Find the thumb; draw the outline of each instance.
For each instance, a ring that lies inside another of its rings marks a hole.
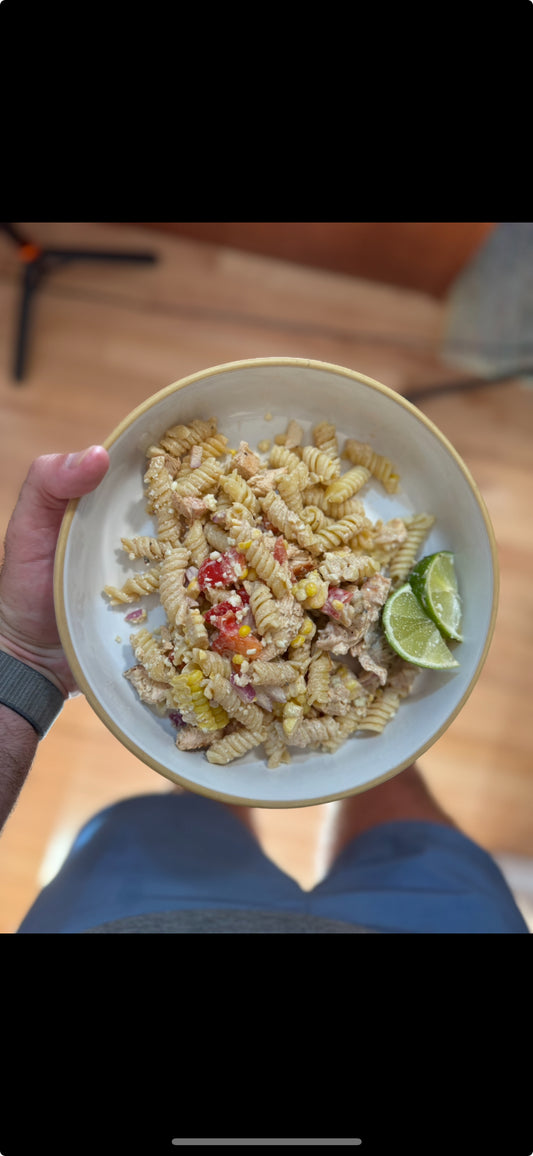
[[[44,543],[55,549],[55,542],[68,501],[93,491],[102,480],[109,466],[109,455],[103,446],[95,445],[77,454],[62,454],[42,455],[33,461],[24,482],[8,528],[6,539],[6,552],[10,539],[17,537],[17,547],[26,558],[36,550],[42,554]]]

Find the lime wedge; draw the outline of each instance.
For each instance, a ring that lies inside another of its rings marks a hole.
[[[437,670],[443,670],[453,668],[459,665],[444,641],[437,627],[422,608],[408,581],[389,597],[383,609],[382,620],[385,635],[392,649],[404,659],[421,667]]]
[[[411,571],[408,580],[423,609],[435,623],[445,638],[462,641],[461,628],[462,612],[454,566],[454,557],[450,551],[443,551],[424,557]]]

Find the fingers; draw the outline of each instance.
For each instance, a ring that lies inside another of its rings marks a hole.
[[[102,480],[109,466],[109,456],[104,447],[95,445],[78,454],[64,454],[42,455],[33,461],[21,490],[8,530],[8,541],[16,531],[17,538],[24,538],[28,546],[34,534],[38,534],[42,541],[43,534],[57,536],[64,512],[70,499],[80,497],[94,490]]]
[[[94,445],[77,453],[44,455],[32,462],[27,481],[32,483],[36,495],[44,505],[54,505],[58,501],[64,502],[82,496],[96,488],[109,468],[109,455],[103,446]]]

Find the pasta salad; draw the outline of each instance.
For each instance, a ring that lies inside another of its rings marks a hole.
[[[144,478],[148,513],[154,518],[154,535],[120,539],[130,559],[144,559],[145,570],[129,578],[121,588],[107,584],[104,590],[112,605],[129,604],[157,591],[166,616],[166,624],[150,632],[145,609],[137,608],[127,613],[126,621],[138,627],[129,638],[136,662],[124,673],[142,702],[176,726],[176,746],[181,750],[203,750],[209,762],[223,765],[262,745],[269,769],[291,762],[290,747],[333,753],[356,732],[381,733],[411,690],[418,670],[390,648],[382,629],[381,612],[390,592],[404,581],[435,518],[427,513],[372,522],[361,499],[369,479],[376,479],[391,495],[397,491],[399,476],[392,463],[367,444],[348,438],[340,454],[335,426],[324,420],[313,428],[311,444],[304,444],[303,428],[291,419],[285,432],[253,449],[243,440],[236,450],[218,430],[216,418],[199,419],[171,427],[147,451]]]

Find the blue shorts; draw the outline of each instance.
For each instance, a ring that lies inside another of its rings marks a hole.
[[[354,838],[342,851],[328,876],[310,891],[305,891],[264,854],[249,831],[221,803],[195,794],[171,794],[146,795],[125,799],[96,814],[81,830],[59,873],[40,893],[18,930],[23,933],[75,933],[129,916],[171,910],[223,909],[292,912],[366,927],[375,931],[396,933],[455,932],[529,933],[501,871],[489,854],[456,829],[427,821],[393,821],[375,827]]]

